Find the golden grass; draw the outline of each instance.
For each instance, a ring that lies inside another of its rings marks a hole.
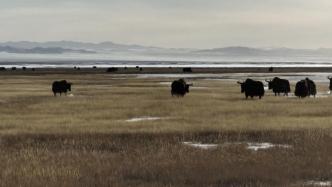
[[[96,75],[84,76],[80,75],[63,77],[52,75],[53,76],[23,77],[16,76],[11,78],[4,77],[0,88],[0,114],[2,129],[11,132],[30,132],[34,133],[41,132],[119,132],[180,132],[213,130],[214,131],[249,129],[256,130],[268,129],[331,128],[332,112],[329,108],[332,98],[306,99],[275,97],[270,94],[262,100],[245,100],[238,87],[234,82],[208,81],[195,81],[196,85],[207,89],[192,89],[190,94],[183,98],[170,98],[169,86],[158,84],[164,80],[141,79],[133,79],[119,80],[107,75]],[[68,79],[74,83],[73,90],[74,97],[53,97],[49,87],[54,79]],[[161,121],[129,123],[124,120],[143,116],[166,117]]]
[[[161,83],[172,79],[138,79],[131,76],[123,77],[108,75],[55,75],[25,76],[21,75],[9,76],[1,76],[0,91],[0,163],[1,169],[0,181],[1,186],[282,186],[299,185],[308,180],[332,180],[332,135],[331,131],[332,111],[330,107],[332,97],[299,99],[295,98],[275,97],[269,92],[264,99],[245,100],[238,85],[233,82],[223,81],[193,80],[195,86],[204,88],[193,88],[189,94],[183,98],[170,97],[170,87]],[[219,147],[215,150],[201,150],[182,145],[182,141],[192,141],[222,144],[226,142],[267,142],[291,145],[291,149],[276,148],[255,152],[248,150],[242,145]],[[50,87],[52,80],[66,79],[74,83],[73,88],[74,97],[53,97]],[[162,117],[162,120],[133,122],[126,122],[126,120],[143,116]],[[327,91],[327,85],[320,85],[320,91]]]

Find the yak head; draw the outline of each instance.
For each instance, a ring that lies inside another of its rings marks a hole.
[[[265,80],[268,84],[268,88],[270,91],[273,87],[273,81],[271,80]]]
[[[71,91],[71,89],[72,83],[67,83],[67,90],[70,91]]]
[[[240,84],[241,88],[241,93],[244,93],[245,91],[245,82],[241,82],[239,81],[236,83]]]
[[[185,91],[187,93],[189,93],[189,90],[190,86],[193,86],[193,84],[187,84],[185,80],[181,78],[182,79],[177,80],[184,85]]]
[[[185,84],[185,92],[188,93],[189,93],[189,90],[190,86],[193,86],[193,84]]]
[[[330,80],[330,83],[332,83],[332,77],[330,76],[329,76],[326,78]]]

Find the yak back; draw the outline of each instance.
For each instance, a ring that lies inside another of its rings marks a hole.
[[[300,97],[307,97],[308,95],[308,88],[306,82],[303,80],[302,80],[298,82],[297,83],[295,87],[295,96]]]
[[[270,83],[269,81],[269,89],[272,89],[273,92],[278,93],[289,93],[291,91],[290,86],[290,84],[288,80],[284,79],[280,79],[279,77],[275,77]]]
[[[65,80],[60,80],[62,81],[54,81],[52,85],[52,91],[55,93],[66,93],[67,91],[71,91],[71,83],[69,83]]]
[[[309,79],[304,80],[307,81],[308,88],[308,92],[309,96],[311,95],[315,96],[317,94],[316,85],[317,84],[313,83],[315,82]]]
[[[178,95],[183,96],[187,93],[189,92],[189,86],[185,81],[184,79],[181,79],[173,81],[172,85],[171,86],[172,91],[171,89],[172,96],[173,95]]]
[[[315,96],[317,93],[316,87],[315,82],[307,78],[304,80],[300,80],[302,81],[297,82],[295,89],[295,95],[298,97],[306,97],[311,95]]]
[[[264,88],[264,84],[260,81],[255,81],[251,79],[247,79],[243,84],[242,87],[243,85],[243,93],[244,91],[246,95],[251,96],[264,96],[265,92]]]

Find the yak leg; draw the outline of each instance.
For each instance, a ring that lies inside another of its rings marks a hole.
[[[259,96],[259,99],[262,99],[262,96]]]

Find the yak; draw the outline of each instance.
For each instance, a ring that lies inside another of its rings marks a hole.
[[[112,68],[109,68],[108,67],[107,72],[111,73],[109,72],[117,72],[118,70],[118,68],[114,67],[110,67]]]
[[[52,90],[54,94],[55,97],[58,92],[60,95],[60,97],[62,93],[66,93],[64,94],[66,95],[68,91],[71,91],[71,87],[72,83],[67,82],[66,80],[61,80],[63,81],[54,81],[52,85]]]
[[[184,79],[181,79],[173,81],[172,85],[171,86],[171,92],[172,96],[182,96],[182,97],[186,95],[186,93],[189,93],[189,87],[193,85],[191,84],[187,84]]]
[[[183,68],[183,73],[192,73],[193,72],[192,68]]]
[[[268,72],[273,72],[274,70],[273,66],[272,68],[271,66],[268,70]]]
[[[260,100],[263,96],[264,96],[265,92],[263,83],[259,81],[255,81],[251,79],[248,79],[244,82],[239,82],[237,83],[241,85],[241,93],[245,93],[245,96],[247,100],[249,96],[252,98],[256,96],[258,96]]]
[[[317,93],[316,86],[314,82],[308,78],[305,79],[298,82],[297,83],[295,89],[295,95],[300,98],[308,97],[312,96],[311,95],[315,97]]]
[[[285,79],[281,79],[278,77],[276,77],[272,80],[266,80],[267,83],[268,81],[268,89],[273,91],[275,95],[276,96],[281,94],[279,93],[283,93],[285,97],[289,95],[287,94],[291,92],[290,85],[289,81]]]
[[[330,81],[329,90],[332,91],[332,77],[328,76],[330,77],[327,77],[329,80]]]

